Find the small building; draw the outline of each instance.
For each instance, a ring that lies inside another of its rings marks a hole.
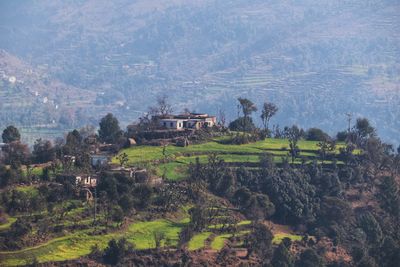
[[[186,114],[175,115],[171,115],[157,116],[153,117],[153,120],[156,120],[161,128],[175,130],[194,129],[198,129],[215,126],[217,122],[216,116],[210,116],[205,113],[184,113]]]
[[[92,167],[97,167],[107,165],[107,164],[109,161],[109,156],[105,154],[92,154],[94,155],[90,155],[90,163]]]
[[[129,146],[133,146],[137,145],[137,143],[135,139],[133,138],[128,138],[128,142]]]
[[[93,188],[97,186],[97,178],[89,175],[79,175],[75,176],[75,184],[78,186],[89,187],[93,187]]]
[[[177,119],[171,118],[173,119],[160,119],[159,122],[159,126],[163,128],[171,129],[176,130],[180,130],[184,129],[184,123],[185,121],[181,119]]]
[[[135,183],[146,184],[152,186],[156,186],[162,184],[163,181],[161,177],[154,176],[149,173],[147,169],[141,168],[116,166],[108,170],[112,173],[119,173],[134,179]]]

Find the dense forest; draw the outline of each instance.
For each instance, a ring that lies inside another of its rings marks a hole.
[[[358,118],[348,127],[333,137],[318,128],[303,129],[295,125],[280,128],[271,125],[270,120],[280,112],[275,103],[267,102],[258,107],[248,98],[238,98],[238,115],[228,126],[221,112],[217,125],[190,131],[161,130],[154,118],[168,114],[173,109],[166,97],[159,97],[156,105],[148,109],[151,116],[141,118],[124,131],[113,114],[106,115],[99,121],[99,130],[89,126],[71,131],[55,142],[38,138],[32,149],[22,142],[19,129],[11,125],[3,129],[0,168],[0,265],[59,266],[101,266],[106,265],[129,266],[326,266],[398,266],[400,259],[400,149],[382,141],[367,118]],[[93,163],[93,156],[109,155],[108,161],[103,164]],[[257,119],[263,122],[261,129],[252,122]]]

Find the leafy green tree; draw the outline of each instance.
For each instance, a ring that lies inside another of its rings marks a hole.
[[[30,154],[29,147],[25,144],[22,143],[18,141],[17,141],[9,143],[5,148],[4,146],[3,150],[5,155],[5,163],[10,165],[15,169],[19,168],[21,164],[29,164],[30,158]]]
[[[247,206],[243,211],[246,215],[247,217],[252,219],[255,220],[263,220],[268,218],[273,215],[275,211],[275,207],[273,203],[269,200],[268,196],[263,194],[252,194],[252,195],[249,200]]]
[[[341,131],[337,133],[336,137],[337,141],[341,142],[345,142],[348,136],[348,132],[346,131]]]
[[[334,154],[336,148],[336,144],[334,141],[326,140],[321,140],[317,145],[319,148],[318,152],[322,160],[322,164],[324,162],[328,155],[330,155]]]
[[[244,120],[242,121],[243,123],[242,127],[244,131],[248,131],[247,127],[246,127],[250,117],[253,112],[257,111],[257,108],[255,104],[250,100],[246,98],[238,98],[239,104],[239,108],[240,106],[243,116]]]
[[[254,223],[252,226],[252,230],[245,240],[244,244],[248,251],[248,257],[254,253],[258,255],[264,262],[271,257],[272,251],[272,243],[273,235],[271,231],[265,224],[259,223]]]
[[[400,245],[399,243],[395,241],[395,239],[390,236],[386,236],[384,239],[380,248],[380,262],[382,266],[387,266],[389,267],[398,265],[400,261]]]
[[[382,239],[383,235],[380,225],[375,218],[369,211],[366,212],[360,216],[359,221],[360,226],[367,235],[368,241],[374,244],[380,243]]]
[[[124,167],[127,163],[129,160],[128,156],[125,152],[120,154],[117,157],[117,158],[119,162],[121,167]]]
[[[47,140],[37,139],[33,147],[33,153],[32,151],[33,157],[35,162],[39,163],[43,163],[47,162],[52,161],[55,159],[55,151],[51,142]]]
[[[374,258],[367,255],[365,256],[360,260],[356,266],[359,267],[377,267],[379,266],[376,262]]]
[[[378,196],[381,202],[381,207],[397,218],[399,218],[400,216],[400,194],[399,187],[394,177],[392,176],[385,176],[383,179],[382,183],[380,186],[380,193]]]
[[[128,194],[123,194],[120,198],[118,202],[119,206],[121,207],[125,214],[127,214],[132,210],[134,206],[134,202],[132,197]]]
[[[66,138],[66,142],[64,146],[63,145],[63,150],[64,154],[71,155],[78,155],[82,149],[82,143],[83,139],[78,130],[75,129],[67,134]]]
[[[322,267],[324,266],[322,258],[312,249],[307,249],[301,253],[300,256],[299,260],[296,262],[296,266],[301,267]]]
[[[119,240],[118,241],[114,239],[110,240],[106,249],[104,250],[103,259],[105,263],[113,265],[116,265],[121,262],[124,258],[126,256],[133,252],[133,245],[130,243],[124,238],[123,238]]]
[[[267,171],[273,172],[275,169],[274,155],[272,154],[266,153],[262,153],[260,156],[260,167],[265,170],[269,170]]]
[[[112,220],[115,222],[122,222],[124,218],[124,213],[122,209],[119,205],[117,205],[113,207],[112,212]]]
[[[139,209],[144,209],[150,205],[153,193],[153,191],[151,187],[147,185],[143,184],[138,186],[134,189],[135,199],[135,207]]]
[[[278,109],[278,107],[274,104],[269,102],[265,102],[263,105],[261,116],[260,115],[264,128],[264,129],[267,133],[269,130],[269,123],[271,118],[277,113]]]
[[[330,139],[329,135],[320,129],[318,128],[311,128],[307,130],[306,135],[306,140],[315,141],[326,141],[330,140]]]
[[[315,218],[317,208],[316,197],[316,188],[311,183],[309,175],[304,174],[297,170],[292,169],[289,167],[270,176],[261,176],[260,179],[265,181],[263,184],[261,189],[263,193],[267,194],[275,206],[276,210],[274,216],[275,218],[284,223],[296,223],[310,221],[314,220]]]
[[[229,128],[232,131],[252,131],[256,129],[256,127],[253,122],[252,118],[248,117],[249,118],[242,117],[240,117],[235,120],[231,122],[230,121]]]
[[[235,189],[235,178],[232,172],[227,170],[219,180],[214,191],[220,196],[228,197],[232,195]]]
[[[20,141],[21,136],[18,129],[15,127],[11,125],[4,129],[4,130],[2,134],[2,138],[4,143],[9,143],[13,142]]]
[[[252,101],[246,98],[238,98],[238,99],[242,113],[244,117],[249,117],[253,112],[257,111],[257,107],[256,106]]]
[[[352,210],[348,202],[336,197],[324,197],[321,202],[321,207],[319,211],[318,222],[319,224],[324,226],[334,224],[332,223],[341,224],[345,223],[349,221],[352,214]]]
[[[294,259],[285,243],[283,242],[279,244],[279,245],[274,251],[271,263],[273,267],[293,267],[294,265]]]
[[[17,173],[15,169],[12,169],[8,168],[4,165],[0,164],[0,188],[2,188],[8,186],[8,185],[16,183],[18,179]]]
[[[102,142],[111,143],[115,144],[122,136],[123,134],[120,128],[118,119],[115,117],[110,113],[109,113],[104,117],[102,118],[99,124],[100,127],[99,132],[99,137]]]
[[[191,220],[190,221],[191,228],[196,232],[200,232],[201,231],[206,227],[208,220],[207,216],[206,207],[203,205],[197,205],[192,208],[191,208],[189,212]]]
[[[374,127],[371,126],[369,120],[365,118],[358,118],[356,122],[355,129],[359,137],[364,138],[370,137],[374,135],[375,135],[375,131]]]

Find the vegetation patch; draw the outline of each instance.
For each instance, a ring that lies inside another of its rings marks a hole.
[[[277,245],[281,243],[283,239],[288,238],[292,241],[301,241],[303,237],[300,235],[291,234],[285,233],[277,233],[279,234],[275,234],[273,239],[272,242],[273,244]]]
[[[192,250],[190,251],[197,250],[205,247],[205,241],[209,238],[212,233],[210,232],[204,232],[197,234],[192,237],[188,244],[188,250]]]
[[[62,237],[54,239],[44,244],[30,248],[17,251],[7,252],[0,252],[0,260],[7,266],[15,266],[29,264],[35,259],[40,262],[57,261],[61,261],[75,259],[89,254],[92,247],[97,246],[101,249],[105,248],[109,240],[113,238],[117,239],[124,237],[138,249],[147,249],[156,247],[155,241],[157,234],[162,236],[161,242],[161,246],[169,245],[173,246],[177,244],[179,234],[183,226],[187,223],[187,219],[176,223],[168,220],[160,220],[145,222],[139,222],[131,224],[125,233],[118,232],[102,235],[90,235],[88,231],[81,231]]]

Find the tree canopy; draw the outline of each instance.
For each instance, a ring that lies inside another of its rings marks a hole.
[[[111,143],[116,143],[120,137],[122,137],[123,134],[120,128],[118,119],[113,115],[113,114],[109,113],[104,117],[102,118],[99,124],[100,127],[99,132],[99,137],[102,142]]]
[[[2,139],[4,143],[9,143],[17,141],[20,141],[21,136],[18,129],[15,127],[11,125],[4,129],[4,130],[2,134]]]

